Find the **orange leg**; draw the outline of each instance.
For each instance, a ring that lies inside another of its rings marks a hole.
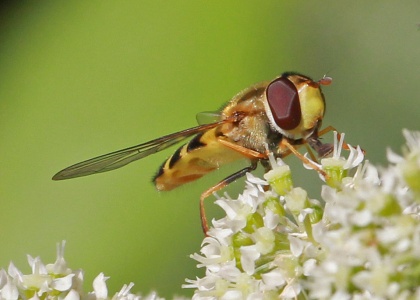
[[[267,157],[267,155],[256,151],[236,144],[221,138],[218,138],[218,142],[227,147],[235,151],[240,153],[246,157],[253,159],[266,159]]]
[[[214,193],[220,190],[225,187],[229,184],[243,176],[248,172],[250,172],[256,169],[257,165],[257,160],[252,160],[251,165],[243,169],[242,169],[227,177],[214,186],[203,192],[200,198],[200,211],[201,223],[204,234],[207,235],[207,233],[209,229],[208,222],[206,216],[204,202],[205,199]]]
[[[299,152],[297,150],[293,145],[291,145],[287,139],[283,139],[280,144],[280,147],[286,147],[298,158],[305,164],[310,166],[319,173],[325,177],[328,175],[321,169],[316,165],[313,163]]]
[[[307,143],[305,143],[305,147],[310,156],[312,160],[317,162],[317,159],[313,153],[312,149],[309,147]]]
[[[220,190],[239,178],[245,175],[246,173],[256,169],[258,160],[262,160],[267,159],[267,154],[258,152],[254,150],[250,149],[244,147],[231,142],[222,138],[218,138],[218,142],[230,149],[235,151],[250,159],[251,161],[251,165],[243,169],[242,169],[227,177],[214,186],[203,192],[200,198],[200,213],[202,228],[206,235],[209,228],[207,219],[205,211],[204,200],[215,192]]]

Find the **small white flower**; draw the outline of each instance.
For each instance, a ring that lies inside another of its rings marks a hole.
[[[109,300],[106,280],[110,277],[105,277],[103,273],[99,274],[93,282],[94,292],[83,292],[83,270],[72,271],[68,266],[64,258],[64,251],[65,241],[57,245],[57,258],[55,263],[44,265],[39,257],[33,257],[28,255],[28,262],[32,270],[32,274],[24,274],[12,263],[10,262],[7,273],[4,269],[0,270],[0,299],[21,300],[21,299],[36,300],[55,300],[81,300],[79,299],[93,300],[104,299]],[[112,297],[112,300],[139,300],[143,299],[156,300],[160,299],[154,291],[145,297],[129,293],[133,285],[131,282],[129,285],[124,285],[122,289]]]
[[[66,241],[62,241],[61,243],[57,244],[57,256],[56,260],[54,264],[48,264],[46,265],[46,269],[49,273],[66,275],[70,273],[72,271],[71,270],[67,268],[67,264],[64,258],[64,253]]]
[[[372,216],[373,217],[371,212],[367,210],[363,210],[361,211],[356,212],[348,219],[352,222],[351,223],[357,226],[365,226],[369,224],[372,220]]]
[[[234,201],[225,199],[221,199],[214,202],[218,205],[226,212],[226,217],[221,224],[219,222],[219,226],[222,224],[226,227],[230,227],[234,233],[246,226],[247,216],[253,212],[253,207],[245,203],[242,203],[238,201]]]
[[[297,188],[293,188],[289,193],[285,195],[285,199],[287,208],[292,212],[297,214],[302,210],[307,207],[307,192],[298,186]]]
[[[349,152],[348,158],[346,159],[340,155],[343,149],[344,138],[345,134],[343,132],[338,140],[338,134],[334,130],[334,137],[333,150],[332,157],[325,158],[321,159],[321,163],[312,160],[308,157],[308,153],[305,154],[305,158],[307,158],[312,164],[304,164],[304,168],[311,169],[315,166],[319,169],[321,169],[326,173],[328,177],[324,178],[323,174],[319,173],[321,179],[325,181],[326,180],[329,185],[335,186],[336,184],[341,182],[348,172],[348,170],[352,169],[356,167],[361,164],[364,158],[364,153],[362,149],[358,146],[355,148],[348,144],[347,144]]]
[[[94,279],[93,284],[94,292],[97,300],[98,299],[106,299],[108,295],[108,291],[105,281],[110,278],[103,275],[105,274],[101,273]]]
[[[256,185],[260,185],[264,186],[268,185],[268,182],[259,178],[255,176],[251,173],[247,173],[246,176],[246,180],[251,183]]]
[[[276,228],[279,223],[280,219],[279,215],[277,214],[273,211],[269,209],[265,209],[265,214],[263,218],[265,227],[272,230]]]
[[[216,270],[220,269],[220,264],[227,262],[232,260],[232,256],[230,248],[226,246],[221,245],[218,240],[212,237],[206,237],[203,242],[201,252],[203,255],[194,254],[190,257],[201,263],[198,267],[206,267],[210,269],[216,269]]]
[[[240,248],[241,258],[241,263],[244,270],[248,275],[252,275],[255,271],[255,261],[259,258],[261,254],[260,253],[255,245],[251,245],[253,246],[243,246]]]
[[[63,300],[80,300],[80,295],[77,291],[72,289],[73,290],[70,290],[66,296],[65,296]]]
[[[279,288],[285,285],[286,281],[282,273],[279,269],[275,269],[267,273],[262,274],[262,278],[264,283],[267,290],[272,290],[278,288]]]
[[[8,280],[6,284],[2,287],[0,294],[2,299],[13,300],[17,300],[19,296],[19,294],[17,286],[14,284],[13,284],[12,280]]]
[[[404,159],[401,155],[397,154],[394,152],[389,148],[386,149],[386,154],[388,161],[394,164],[396,164],[400,163],[404,161]]]
[[[403,129],[403,134],[406,140],[406,143],[409,151],[414,154],[417,155],[419,152],[420,154],[420,132],[418,131],[412,131],[405,129]]]
[[[265,227],[261,227],[256,230],[252,235],[252,237],[255,242],[256,250],[260,253],[264,255],[269,253],[273,251],[275,244],[274,246],[275,239],[274,232],[270,229]]]
[[[241,271],[237,268],[235,263],[233,262],[235,261],[230,261],[223,264],[218,271],[219,276],[224,279],[228,281],[232,282],[236,281],[239,276],[241,275]]]
[[[284,289],[280,295],[280,297],[284,298],[285,299],[291,299],[295,298],[299,295],[301,291],[301,287],[299,283],[297,282],[291,282],[287,284]]]
[[[315,268],[317,263],[316,259],[308,259],[303,265],[303,273],[305,276],[309,276],[313,275],[313,271]]]
[[[9,276],[17,281],[22,281],[22,274],[11,261],[8,268],[8,272],[7,272]]]
[[[41,274],[45,275],[48,273],[46,268],[39,257],[36,257],[34,258],[29,255],[27,255],[29,265],[30,265],[33,274]]]
[[[69,274],[67,276],[55,279],[51,282],[51,288],[62,292],[66,291],[70,289],[72,285],[72,281],[74,276],[74,274]]]

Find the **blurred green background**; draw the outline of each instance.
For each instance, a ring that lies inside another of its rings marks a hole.
[[[168,193],[157,193],[150,180],[170,150],[113,172],[61,182],[52,182],[51,175],[68,165],[196,125],[195,114],[201,111],[215,110],[243,88],[260,81],[272,79],[284,71],[298,71],[318,79],[327,74],[334,79],[332,86],[324,88],[328,107],[324,123],[345,132],[349,143],[363,145],[369,160],[376,164],[385,164],[386,146],[398,151],[402,143],[401,128],[419,129],[420,1],[246,1],[188,1],[173,3],[166,1],[16,1],[0,7],[0,266],[7,267],[10,260],[27,273],[26,254],[40,255],[45,263],[55,260],[55,244],[63,239],[67,240],[66,257],[72,269],[84,268],[88,290],[93,278],[100,272],[106,272],[111,295],[125,283],[135,282],[133,291],[148,292],[154,288],[161,296],[170,297],[174,294],[191,295],[192,291],[180,289],[184,279],[202,275],[188,255],[199,250],[202,238],[198,210],[198,198],[202,191],[233,171],[236,167],[227,167],[197,182]],[[295,158],[290,157],[296,182],[306,185],[307,173]],[[220,210],[208,201],[208,215],[220,215]],[[242,184],[238,182],[228,189],[233,196]],[[314,182],[319,186],[316,174],[311,173]]]

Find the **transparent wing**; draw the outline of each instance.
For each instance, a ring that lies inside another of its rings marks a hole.
[[[198,123],[199,124],[208,124],[216,122],[221,119],[221,112],[217,111],[207,111],[205,112],[201,112],[196,115],[196,119]]]
[[[75,164],[60,171],[51,178],[54,180],[61,180],[79,177],[113,170],[124,166],[134,161],[167,148],[197,133],[208,130],[229,121],[228,119],[208,124],[200,125],[195,127],[171,134],[134,146],[103,155]]]

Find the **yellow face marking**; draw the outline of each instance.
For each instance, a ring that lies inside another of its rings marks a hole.
[[[319,88],[315,88],[306,84],[301,87],[299,91],[302,116],[302,121],[297,130],[304,132],[311,129],[315,126],[318,121],[322,119],[324,115],[325,105],[324,98]]]
[[[300,109],[300,122],[294,128],[290,129],[281,128],[277,125],[268,105],[269,99],[266,98],[265,103],[266,110],[271,124],[277,131],[291,139],[296,139],[302,137],[306,137],[311,134],[316,127],[318,123],[323,117],[325,109],[325,101],[318,82],[313,81],[308,78],[301,75],[293,74],[286,77],[295,87],[298,94],[298,98]],[[289,113],[297,113],[293,111]]]

